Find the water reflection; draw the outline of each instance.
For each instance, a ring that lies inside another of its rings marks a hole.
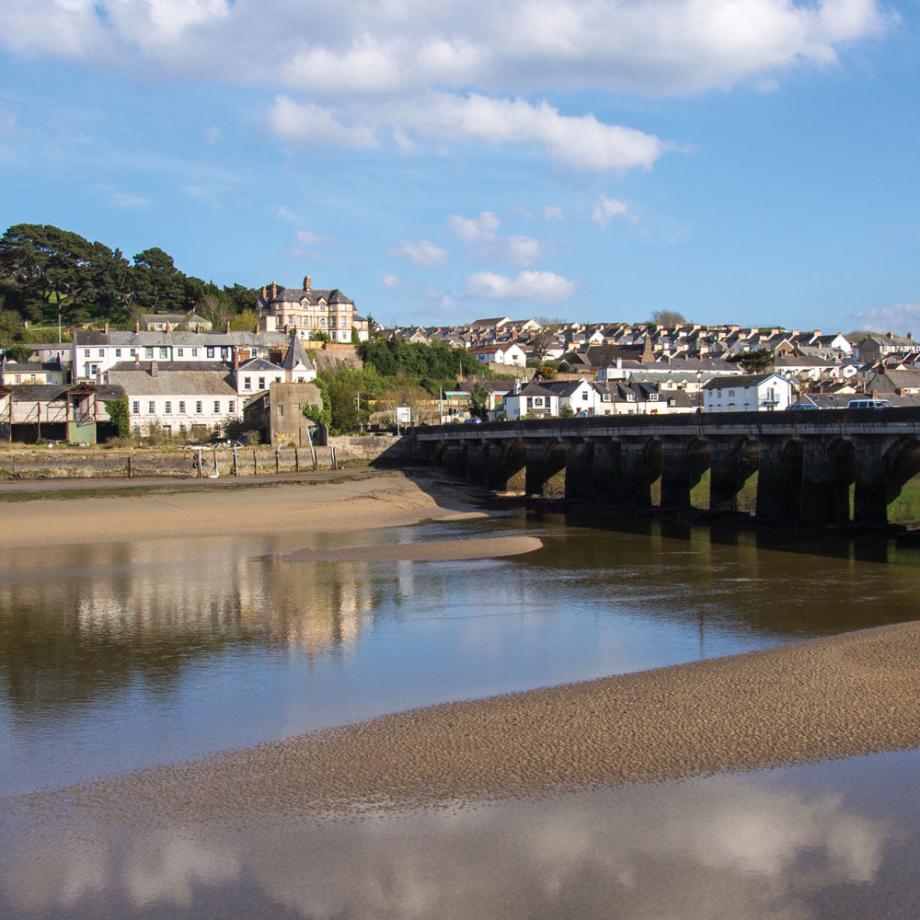
[[[902,915],[914,896],[912,865],[918,854],[917,813],[902,806],[912,793],[906,771],[888,768],[898,761],[890,757],[741,777],[721,777],[580,794],[546,801],[524,801],[374,819],[322,820],[277,824],[269,816],[245,818],[245,828],[214,827],[182,833],[154,824],[115,828],[103,820],[91,831],[81,814],[81,840],[68,839],[66,825],[27,833],[0,857],[0,880],[6,916],[126,917],[136,915],[163,917],[223,916],[329,918],[377,918],[381,920],[562,917],[595,918],[771,918],[777,920]],[[838,791],[882,774],[887,783],[870,808]],[[19,831],[10,817],[0,827],[6,835]],[[916,754],[899,756],[916,770]]]
[[[840,556],[790,551],[769,544],[777,537],[735,531],[731,537],[698,526],[676,532],[665,522],[639,521],[632,532],[564,524],[550,516],[542,521],[515,517],[356,534],[153,541],[50,547],[39,553],[9,555],[0,562],[0,794],[60,784],[125,769],[173,761],[425,704],[518,690],[753,649],[788,640],[915,618],[916,565],[861,562],[852,549]],[[303,547],[522,532],[541,535],[545,548],[529,555],[493,561],[292,563],[278,558]],[[902,551],[898,561],[916,560],[918,553]]]

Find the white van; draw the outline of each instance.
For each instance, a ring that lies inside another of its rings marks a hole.
[[[866,398],[850,400],[847,405],[847,409],[882,409],[891,408],[891,404],[889,400],[881,399]]]

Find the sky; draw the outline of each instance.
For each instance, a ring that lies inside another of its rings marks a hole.
[[[643,321],[659,309],[677,310],[694,322],[920,333],[920,0],[581,0],[346,0],[337,4],[290,0],[4,0],[0,4],[0,224],[51,223],[132,254],[154,245],[169,251],[182,271],[221,283],[300,285],[309,273],[315,287],[339,287],[381,324],[457,324],[488,316],[538,316],[585,322]]]

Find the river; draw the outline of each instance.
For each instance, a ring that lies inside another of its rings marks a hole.
[[[918,916],[920,893],[909,868],[920,855],[920,817],[914,777],[920,762],[914,751],[755,773],[569,793],[555,797],[336,819],[201,826],[193,833],[158,825],[83,819],[77,835],[67,811],[44,817],[40,831],[21,796],[159,764],[169,764],[432,703],[480,697],[753,650],[849,630],[916,619],[920,551],[888,543],[645,521],[618,524],[512,511],[488,519],[354,533],[154,540],[54,547],[8,554],[0,566],[0,915],[14,917],[238,916],[243,917],[765,917]],[[528,555],[471,562],[295,562],[282,558],[300,549],[484,535],[538,535],[544,547]]]

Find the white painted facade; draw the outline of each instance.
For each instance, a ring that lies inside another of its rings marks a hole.
[[[771,374],[752,377],[746,376],[733,379],[725,378],[711,382],[703,388],[703,412],[783,411],[793,402],[793,387],[791,382],[778,374]]]

